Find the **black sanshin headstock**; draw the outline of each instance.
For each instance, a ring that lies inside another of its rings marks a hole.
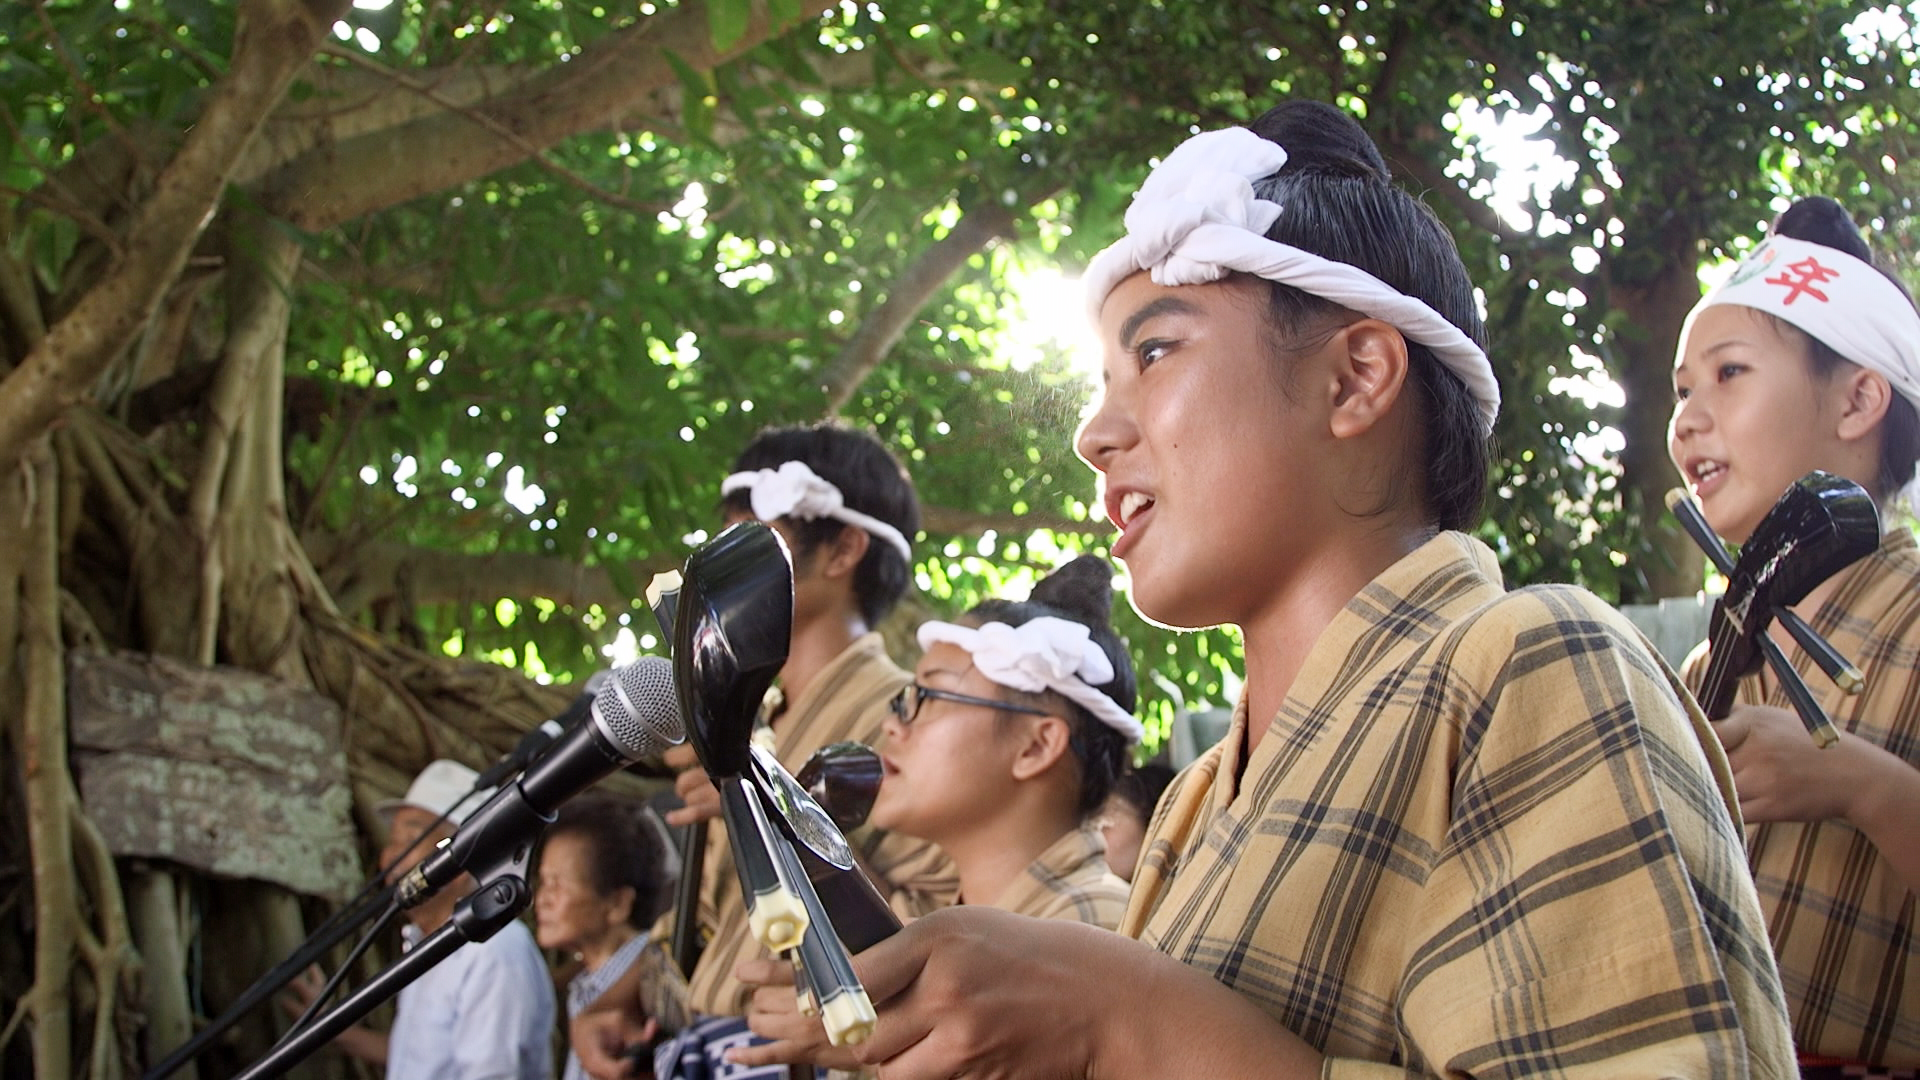
[[[750,768],[749,740],[763,699],[787,659],[792,631],[793,581],[790,559],[779,533],[764,524],[750,521],[736,524],[692,553],[685,563],[674,630],[673,657],[677,688],[689,739],[708,774],[715,778],[745,776]]]
[[[1711,720],[1726,717],[1739,678],[1756,670],[1761,660],[1759,640],[1771,622],[1776,608],[1791,606],[1803,599],[1816,585],[1877,549],[1881,534],[1877,510],[1870,496],[1858,484],[1830,473],[1815,471],[1794,483],[1756,527],[1736,559],[1725,594],[1715,606],[1710,633],[1710,662],[1699,700]]]

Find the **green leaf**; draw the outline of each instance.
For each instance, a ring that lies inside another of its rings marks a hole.
[[[747,29],[751,15],[751,0],[707,0],[712,44],[717,51],[725,52],[741,39]]]
[[[714,90],[712,75],[694,68],[672,50],[663,50],[664,54],[680,79],[684,90],[681,122],[689,134],[700,141],[710,141],[713,128],[713,110],[711,101]]]

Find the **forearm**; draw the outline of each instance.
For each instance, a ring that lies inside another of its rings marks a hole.
[[[334,1045],[343,1052],[360,1061],[384,1067],[388,1059],[389,1037],[387,1033],[355,1024],[334,1038]]]
[[[1091,1075],[1107,1080],[1316,1080],[1322,1075],[1323,1056],[1246,998],[1199,971],[1159,953],[1130,957],[1132,971],[1116,971],[1099,985],[1116,988],[1122,999],[1104,1013],[1111,1018],[1093,1055]]]
[[[1920,820],[1920,771],[1898,756],[1863,741],[1859,745],[1863,768],[1848,820],[1863,833],[1887,861],[1895,876],[1909,891],[1920,893],[1920,830],[1914,827]]]

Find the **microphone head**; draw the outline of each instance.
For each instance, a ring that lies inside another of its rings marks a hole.
[[[590,714],[598,729],[630,762],[656,757],[670,746],[683,742],[685,735],[671,662],[661,657],[643,657],[628,665],[613,670],[609,683],[594,699]]]

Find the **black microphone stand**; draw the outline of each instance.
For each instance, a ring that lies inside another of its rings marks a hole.
[[[505,871],[458,902],[451,919],[382,972],[240,1074],[234,1080],[258,1080],[280,1076],[464,945],[470,942],[484,942],[515,919],[531,901],[531,891],[524,876],[524,862],[517,868]]]
[[[699,932],[698,913],[709,827],[705,821],[697,821],[682,828],[679,839],[680,876],[676,884],[674,908],[675,915],[670,937],[670,956],[684,978],[690,981],[705,947]],[[670,654],[674,637],[681,578],[679,572],[669,571],[656,575],[647,590],[648,600]]]

